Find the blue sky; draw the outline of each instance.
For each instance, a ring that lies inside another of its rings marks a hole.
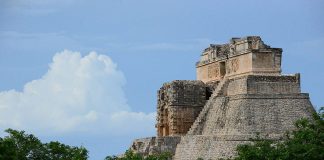
[[[122,153],[130,145],[133,138],[155,135],[154,123],[155,119],[154,114],[156,107],[156,94],[163,82],[179,79],[195,79],[195,64],[202,50],[211,43],[226,43],[230,38],[251,35],[260,35],[266,44],[283,49],[283,73],[301,73],[302,91],[309,93],[314,107],[324,106],[324,102],[322,93],[324,88],[323,54],[324,38],[324,2],[319,0],[280,0],[264,1],[258,0],[236,1],[205,0],[201,1],[189,0],[165,0],[161,1],[143,0],[96,0],[92,1],[82,0],[0,0],[0,112],[0,130],[10,127],[20,129],[40,136],[44,141],[57,140],[73,145],[83,145],[90,149],[90,159],[102,159],[107,155]]]

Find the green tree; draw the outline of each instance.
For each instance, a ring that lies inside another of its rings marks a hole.
[[[68,145],[62,144],[56,141],[57,142],[52,142],[44,144],[46,152],[47,158],[49,160],[86,160],[88,157],[88,151],[83,147],[72,147]]]
[[[313,119],[309,120],[304,118],[295,122],[296,130],[287,133],[285,138],[281,141],[277,141],[267,140],[259,138],[254,139],[254,144],[249,144],[240,145],[237,147],[238,155],[237,160],[260,160],[258,159],[273,160],[277,159],[284,160],[292,160],[296,159],[311,160],[320,160],[324,159],[324,112],[324,108],[322,107],[317,114],[314,114]]]
[[[168,160],[172,158],[172,154],[169,152],[165,152],[158,154],[150,155],[145,158],[145,160]]]
[[[0,159],[13,160],[18,160],[17,152],[14,150],[15,146],[14,142],[10,139],[4,139],[0,138]]]
[[[9,135],[3,138],[0,138],[0,159],[13,160],[86,160],[88,157],[88,151],[83,147],[72,147],[68,145],[62,144],[58,142],[42,143],[38,138],[31,134],[27,134],[23,131],[19,131],[11,129],[7,129],[6,131]]]
[[[44,150],[45,151],[43,146],[39,139],[32,135],[27,134],[26,135],[24,131],[19,131],[11,129],[7,129],[6,132],[10,135],[4,138],[3,139],[2,143],[5,147],[3,148],[8,152],[3,152],[5,153],[1,155],[4,156],[9,156],[9,154],[11,154],[16,155],[11,158],[15,159],[24,160],[34,159],[32,160],[41,160],[45,158]]]

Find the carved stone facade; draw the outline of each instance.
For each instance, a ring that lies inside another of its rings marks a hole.
[[[218,81],[222,80],[225,76],[229,78],[232,77],[247,75],[280,75],[281,71],[281,62],[282,48],[272,48],[263,42],[260,37],[256,36],[249,36],[242,38],[232,38],[228,44],[224,44],[220,45],[216,44],[212,44],[207,48],[202,53],[200,61],[196,62],[197,75],[197,79],[205,82],[214,81]]]
[[[293,123],[297,120],[303,117],[310,118],[315,111],[310,101],[308,93],[301,93],[300,84],[300,74],[288,75],[281,75],[281,48],[272,48],[264,43],[259,36],[249,36],[244,38],[232,38],[228,44],[218,45],[211,45],[203,51],[200,61],[196,63],[197,75],[197,80],[193,81],[174,81],[164,84],[158,92],[157,121],[156,125],[157,131],[157,137],[145,138],[134,141],[131,149],[140,154],[146,155],[168,151],[175,155],[172,159],[181,160],[196,160],[197,158],[210,159],[231,158],[236,156],[235,148],[238,144],[251,143],[250,138],[254,138],[259,132],[262,137],[269,139],[277,140],[284,135],[285,132],[295,129]]]
[[[169,83],[165,83],[158,92],[157,118],[157,122],[156,127],[158,136],[171,136],[182,135],[186,134],[200,112],[205,103],[207,99],[207,93],[206,86],[203,82],[199,81],[181,81],[177,80]]]

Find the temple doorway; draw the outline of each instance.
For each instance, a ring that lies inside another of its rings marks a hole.
[[[223,78],[225,76],[226,72],[226,62],[220,62],[220,77]]]

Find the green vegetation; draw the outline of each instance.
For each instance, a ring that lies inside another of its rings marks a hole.
[[[11,129],[7,129],[6,131],[9,135],[3,138],[0,138],[0,159],[7,160],[86,160],[88,157],[88,151],[83,147],[72,147],[58,142],[42,143],[38,138],[31,134],[27,134],[23,131],[19,131]]]
[[[267,160],[295,160],[299,159],[308,160],[323,160],[324,158],[324,108],[322,107],[319,112],[319,113],[314,115],[312,120],[303,119],[299,120],[295,123],[297,130],[287,133],[285,138],[281,141],[275,141],[260,139],[261,138],[254,139],[254,143],[252,144],[239,145],[237,148],[238,156],[235,160],[258,160],[262,159]]]
[[[27,134],[23,131],[19,131],[11,129],[7,129],[6,131],[9,135],[3,138],[0,137],[0,160],[88,160],[88,152],[86,148],[82,147],[75,147],[63,144],[56,141],[47,143],[42,143],[38,138],[31,134]],[[164,153],[156,155],[151,155],[147,157],[143,157],[129,150],[127,150],[123,158],[119,158],[115,156],[107,156],[104,160],[167,160],[171,158],[171,153]]]
[[[146,157],[140,156],[142,155],[137,154],[130,150],[127,150],[124,155],[124,157],[108,156],[104,159],[107,160],[168,160],[172,158],[172,155],[171,154],[167,152],[159,154],[151,155],[150,155]]]
[[[238,156],[234,160],[258,160],[262,159],[267,160],[293,160],[297,159],[310,160],[320,160],[324,159],[324,107],[322,107],[318,113],[314,115],[312,120],[304,119],[299,120],[295,123],[296,131],[288,132],[283,140],[277,141],[262,139],[260,137],[253,139],[254,143],[241,145],[237,146]],[[38,138],[31,134],[27,134],[23,131],[19,131],[11,129],[7,129],[6,131],[9,135],[3,138],[0,137],[0,159],[9,160],[84,160],[88,159],[88,151],[83,147],[74,147],[57,142],[42,143]],[[124,157],[108,156],[104,160],[166,160],[171,159],[172,155],[169,153],[165,153],[144,157],[129,150],[125,152]]]

